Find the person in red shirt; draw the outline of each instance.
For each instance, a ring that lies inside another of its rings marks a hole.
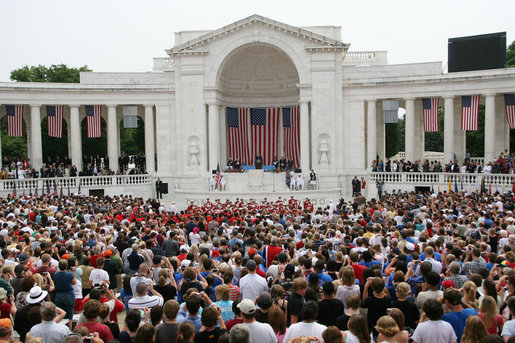
[[[271,241],[271,245],[265,247],[264,255],[267,269],[269,268],[275,256],[282,252],[282,248],[279,245],[278,239],[274,236]]]
[[[97,320],[100,310],[100,302],[96,300],[90,300],[84,305],[84,309],[83,313],[86,319],[86,322],[77,326],[78,327],[87,327],[91,333],[97,332],[100,338],[105,342],[109,342],[113,339],[113,335],[108,326],[98,323]]]
[[[349,256],[351,265],[352,269],[353,268],[356,279],[358,279],[361,285],[362,283],[363,285],[363,271],[366,267],[362,265],[359,264],[359,256],[356,252],[351,252]]]

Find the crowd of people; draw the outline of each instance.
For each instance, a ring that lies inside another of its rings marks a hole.
[[[38,170],[32,167],[30,159],[15,159],[4,156],[2,160],[2,167],[0,171],[0,179],[48,178],[59,177],[93,176],[106,175],[141,174],[146,173],[146,162],[145,155],[141,153],[129,156],[123,153],[119,158],[119,168],[116,172],[109,169],[109,157],[106,155],[84,155],[82,163],[84,167],[79,171],[68,156],[61,157],[58,155],[54,157],[47,157],[42,167]]]
[[[515,156],[510,156],[506,150],[505,152],[500,154],[496,160],[490,161],[484,165],[477,161],[473,161],[469,153],[464,157],[464,162],[460,165],[457,159],[453,159],[443,166],[441,162],[436,160],[432,161],[425,159],[423,162],[419,160],[414,161],[414,162],[402,159],[398,160],[392,160],[388,158],[384,161],[378,158],[372,162],[371,170],[375,172],[435,172],[458,173],[474,173],[497,174],[515,174]]]
[[[328,202],[325,207],[316,207],[309,198],[302,202],[295,199],[234,201],[208,200],[201,205],[192,203],[181,210],[173,203],[168,207],[156,200],[124,196],[108,197],[48,196],[1,199],[0,218],[1,275],[0,280],[0,341],[18,341],[34,343],[131,342],[261,343],[426,342],[515,342],[515,234],[515,195],[443,192],[438,194],[384,193],[381,200]]]

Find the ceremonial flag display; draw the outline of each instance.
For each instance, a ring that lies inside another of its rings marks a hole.
[[[271,165],[272,160],[277,157],[279,141],[279,129],[278,131],[279,122],[280,108],[252,108],[250,113],[251,121],[251,137],[252,141],[251,148],[251,157],[262,156],[264,165]]]
[[[478,116],[480,95],[474,95],[472,96],[462,96],[462,122],[461,129],[464,130],[473,131],[478,130]]]
[[[505,104],[506,115],[507,119],[510,129],[515,129],[515,94],[504,94]]]
[[[48,136],[53,137],[62,138],[62,130],[63,110],[64,106],[59,105],[57,106],[46,106],[47,112],[47,118]]]
[[[233,160],[233,161],[238,160],[243,164],[251,164],[248,134],[249,118],[249,108],[237,108],[227,107],[226,111],[227,127],[227,156]]]
[[[283,156],[289,159],[293,160],[294,168],[297,168],[300,164],[299,158],[300,156],[300,129],[299,106],[294,106],[292,107],[288,107],[282,108],[282,115],[283,137]]]
[[[422,98],[423,115],[424,125],[424,132],[435,132],[439,131],[438,112],[439,100],[438,96],[433,98]]]
[[[24,107],[23,105],[6,105],[7,126],[7,130],[8,136],[15,137],[21,137],[23,134],[22,122]]]
[[[101,117],[102,105],[85,105],[87,120],[87,138],[96,138],[101,137]]]
[[[217,185],[217,186],[219,190],[222,190],[221,179],[221,173],[220,169],[219,164],[217,164],[216,175],[216,179],[215,177]]]

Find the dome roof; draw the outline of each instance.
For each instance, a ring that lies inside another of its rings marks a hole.
[[[295,66],[289,57],[282,51],[272,46],[258,43],[246,45],[237,49],[228,57],[223,65],[219,78],[219,90],[227,95],[245,97],[265,96],[270,97],[278,97],[298,95],[297,85],[299,82],[299,77]]]

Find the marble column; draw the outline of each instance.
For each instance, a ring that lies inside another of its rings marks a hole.
[[[367,100],[367,161],[367,169],[371,167],[372,161],[376,159],[377,151],[377,120],[376,103],[376,99]]]
[[[300,104],[300,146],[300,153],[301,151],[300,161],[302,172],[305,173],[310,170],[310,141],[311,137],[309,137],[309,110],[307,101],[301,101]]]
[[[75,165],[78,171],[82,171],[82,148],[81,133],[79,111],[79,106],[75,105],[70,105],[70,135],[71,151],[71,155],[72,165]]]
[[[219,113],[218,104],[214,103],[210,103],[208,110],[208,141],[209,149],[208,154],[209,158],[208,171],[215,170],[219,162],[219,136],[220,132],[219,125]]]
[[[485,163],[494,160],[496,156],[495,145],[496,135],[496,131],[495,98],[495,94],[485,94],[485,131],[484,138],[485,138],[484,145],[484,149],[485,153],[484,155],[485,159]]]
[[[455,153],[454,144],[454,96],[445,96],[444,99],[444,159],[443,164],[447,163],[454,158],[454,151]]]
[[[118,136],[118,129],[117,120],[116,105],[107,105],[108,110],[107,131],[107,150],[109,161],[109,169],[114,172],[118,171],[119,167]]]
[[[145,134],[145,149],[146,165],[146,169],[149,174],[155,173],[155,157],[154,134],[154,118],[153,105],[145,105],[145,124],[144,128]]]
[[[30,156],[33,167],[38,171],[42,166],[43,161],[42,152],[41,126],[41,111],[39,103],[38,105],[31,105],[31,149],[32,155]]]
[[[415,117],[414,102],[414,98],[405,98],[405,111],[406,109],[405,118],[405,155],[406,160],[410,161],[414,161],[415,157]]]

